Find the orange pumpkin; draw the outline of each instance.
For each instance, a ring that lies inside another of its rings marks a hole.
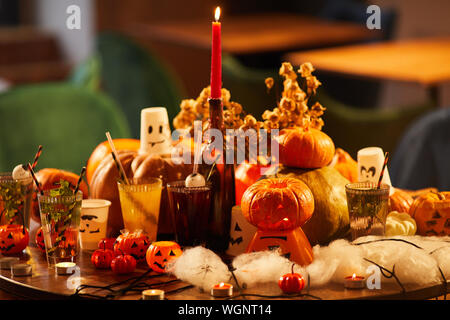
[[[301,226],[312,217],[314,209],[314,199],[311,191],[307,185],[298,179],[292,178],[269,178],[258,181],[247,189],[242,198],[241,206],[243,215],[248,221],[259,229],[265,231],[271,230],[275,231],[280,230],[291,230]]]
[[[86,178],[89,184],[90,184],[93,176],[96,169],[106,156],[110,154],[112,151],[108,141],[104,141],[97,146],[92,153],[87,163],[86,170]],[[114,145],[117,150],[123,150],[138,151],[140,147],[140,140],[134,139],[113,139]]]
[[[409,211],[410,216],[415,219],[417,226],[417,234],[427,236],[443,236],[450,235],[450,192],[429,192],[415,199]]]
[[[340,173],[351,182],[357,182],[358,176],[357,163],[347,152],[340,148],[337,148],[332,162],[330,166],[335,168]]]
[[[157,177],[163,179],[163,186],[168,182],[185,179],[192,171],[192,165],[176,164],[172,161],[170,155],[166,156],[153,155],[149,154],[139,154],[134,151],[122,151],[118,150],[118,155],[128,178],[142,178]],[[111,201],[111,205],[108,218],[108,226],[107,235],[110,237],[116,237],[124,227],[117,184],[119,173],[111,155],[107,155],[97,168],[92,178],[90,185],[92,198],[105,199]],[[173,233],[173,228],[170,210],[168,203],[167,191],[165,187],[162,193],[159,219],[158,224],[158,233],[163,234],[168,234]]]
[[[158,273],[162,273],[166,272],[165,268],[167,263],[172,260],[178,258],[183,253],[180,247],[177,243],[170,241],[159,241],[157,242],[153,242],[148,249],[146,255],[146,260],[149,267]]]
[[[301,168],[320,168],[328,165],[332,160],[335,153],[335,147],[333,141],[328,135],[321,131],[313,128],[309,128],[305,129],[301,128],[290,128],[281,130],[280,135],[278,140],[279,144],[279,153],[280,163],[281,163],[287,166]]]
[[[141,232],[136,232],[130,233],[126,232],[118,236],[114,245],[114,253],[117,255],[124,254],[129,255],[135,258],[137,262],[145,260],[147,250],[150,244],[150,240],[146,235]]]
[[[240,205],[242,197],[245,191],[263,175],[261,172],[271,167],[271,165],[256,164],[252,164],[247,161],[242,162],[237,168],[235,172],[235,193],[236,205]]]
[[[28,230],[21,225],[16,225],[10,224],[12,225],[6,225],[0,226],[0,251],[3,255],[7,255],[19,253],[23,251],[27,247],[29,240],[29,235]]]
[[[400,189],[396,188],[395,187],[394,192],[390,197],[389,200],[389,207],[390,205],[389,212],[390,212],[394,211],[408,213],[412,204],[414,200],[411,195],[410,195],[406,192]]]
[[[42,169],[36,173],[36,177],[40,184],[42,189],[45,190],[56,188],[59,186],[55,185],[62,179],[70,183],[74,190],[79,178],[77,174],[67,171],[58,169],[50,168],[46,168]],[[37,190],[34,185],[35,191],[33,195],[33,200],[32,217],[35,221],[40,222],[40,218],[39,207],[37,199]],[[80,185],[80,189],[83,193],[83,198],[88,198],[89,192],[87,184],[83,180]]]

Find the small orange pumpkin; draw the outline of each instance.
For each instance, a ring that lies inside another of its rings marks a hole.
[[[243,215],[249,222],[257,227],[261,230],[291,230],[301,226],[312,217],[314,209],[314,200],[312,192],[307,185],[300,180],[295,178],[269,178],[258,181],[247,189],[242,198],[241,206]]]
[[[389,200],[389,207],[390,205],[389,212],[390,212],[394,211],[408,213],[412,204],[414,200],[411,195],[410,195],[406,192],[400,189],[396,188],[395,187],[394,192],[390,197]]]
[[[340,173],[351,182],[357,182],[358,176],[357,163],[347,152],[340,148],[337,148],[332,162],[330,166],[335,168]]]
[[[287,166],[301,168],[320,168],[328,165],[332,160],[335,153],[335,147],[333,141],[328,135],[321,131],[313,128],[306,128],[306,129],[298,127],[297,128],[282,129],[278,140],[279,144],[279,153],[280,163],[281,163]]]
[[[133,233],[125,232],[118,236],[114,245],[114,251],[116,255],[124,254],[129,255],[135,258],[138,262],[144,260],[146,256],[146,252],[150,244],[150,240],[149,240],[148,236],[141,232],[138,231]]]
[[[160,241],[156,242],[153,242],[148,249],[146,255],[146,260],[149,267],[153,270],[159,273],[163,273],[166,272],[165,268],[167,263],[172,260],[178,258],[182,253],[180,246],[176,242],[168,241]]]
[[[29,240],[29,234],[27,229],[20,225],[10,224],[12,225],[6,225],[0,226],[0,251],[3,255],[7,255],[19,253],[23,251],[27,247]]]
[[[86,178],[89,184],[90,183],[96,169],[106,156],[108,156],[112,151],[108,141],[104,141],[97,146],[92,153],[88,160],[86,168]],[[117,150],[123,150],[138,151],[140,147],[140,140],[134,139],[113,139],[114,145]]]
[[[408,213],[415,219],[417,226],[417,234],[427,236],[441,236],[450,235],[450,192],[429,192],[415,199]]]
[[[235,195],[236,205],[240,205],[242,197],[247,188],[257,181],[263,174],[262,171],[266,170],[266,169],[270,168],[270,164],[266,165],[262,164],[252,164],[247,161],[242,162],[237,168],[235,172]]]

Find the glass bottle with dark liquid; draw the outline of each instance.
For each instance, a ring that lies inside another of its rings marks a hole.
[[[226,163],[227,153],[234,151],[227,149],[224,129],[223,124],[223,108],[222,99],[216,99],[210,98],[209,101],[210,124],[209,129],[217,129],[222,132],[223,140],[223,146],[222,150],[214,150],[219,142],[214,142],[214,138],[210,138],[206,151],[209,154],[213,154],[216,161],[211,164],[204,164],[202,170],[205,177],[209,177],[208,181],[211,185],[212,191],[211,208],[208,223],[208,236],[207,247],[212,250],[218,252],[225,252],[228,246],[231,220],[231,212],[232,208],[235,204],[234,171],[234,161],[231,163]]]

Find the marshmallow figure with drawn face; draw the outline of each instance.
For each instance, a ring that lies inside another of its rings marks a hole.
[[[146,108],[141,111],[141,120],[140,153],[161,154],[169,154],[171,145],[171,134],[167,112],[166,108],[160,107],[155,107],[151,108]]]
[[[362,149],[358,151],[357,157],[358,169],[358,182],[368,182],[377,183],[381,173],[384,162],[384,154],[382,149],[378,147],[368,147]],[[382,183],[392,186],[387,167],[383,173]],[[391,188],[392,193],[393,188]]]

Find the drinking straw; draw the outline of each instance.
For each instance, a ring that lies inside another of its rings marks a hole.
[[[86,167],[83,167],[80,174],[79,179],[78,179],[76,187],[74,191],[74,194],[75,196],[78,191],[84,175],[86,171]]]
[[[29,170],[36,185],[38,189],[40,194],[43,195],[44,193],[41,187],[39,182],[36,177],[32,167],[30,163],[28,163],[28,170]]]
[[[200,158],[202,154],[202,126],[202,122],[201,120],[198,120],[194,121],[194,135],[195,137],[195,132],[198,132],[194,147],[194,153],[195,151],[194,159],[193,174],[197,173],[198,171],[198,165],[200,161]]]
[[[382,179],[383,179],[384,172],[387,165],[387,163],[389,158],[389,154],[387,151],[385,154],[385,158],[381,173],[380,174],[379,181],[378,179],[377,189],[380,189]]]
[[[118,165],[119,163],[119,168],[122,173],[126,184],[129,184],[129,182],[124,169],[120,161],[119,160],[118,154],[110,134],[109,132],[106,132],[106,135],[111,148],[116,158]]]
[[[124,181],[124,178],[121,170],[120,167],[118,160],[117,160],[115,155],[112,151],[111,154],[117,169],[119,173],[119,176],[122,181]]]
[[[34,170],[37,164],[38,160],[41,155],[43,146],[41,145],[39,145],[38,150],[34,158],[33,162],[31,166],[33,170]]]

